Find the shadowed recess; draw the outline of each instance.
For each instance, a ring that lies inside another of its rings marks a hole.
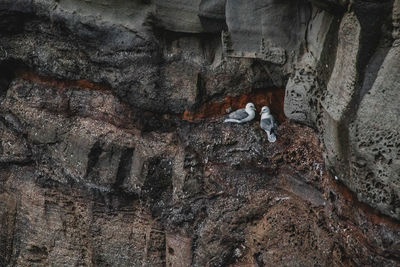
[[[286,118],[283,111],[285,91],[281,89],[259,89],[247,94],[243,94],[239,96],[226,96],[223,101],[215,102],[209,102],[203,105],[196,112],[185,111],[182,118],[185,120],[191,121],[209,118],[214,118],[222,116],[227,114],[229,110],[235,110],[240,108],[244,108],[248,102],[253,102],[256,107],[258,112],[261,110],[262,106],[268,106],[270,109],[272,114],[276,116],[277,120],[280,122],[284,121]]]

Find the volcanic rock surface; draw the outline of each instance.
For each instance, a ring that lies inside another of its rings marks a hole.
[[[399,1],[211,0],[134,0],[1,0],[0,9],[0,266],[400,266],[400,100]],[[267,104],[279,122],[277,143],[269,143],[257,120],[241,125],[223,123],[224,115],[248,102],[256,103],[258,111]]]

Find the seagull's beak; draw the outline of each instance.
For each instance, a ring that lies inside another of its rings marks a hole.
[[[259,114],[261,115],[262,114],[262,110]]]

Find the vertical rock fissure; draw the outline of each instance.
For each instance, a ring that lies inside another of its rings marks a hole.
[[[119,164],[116,177],[116,180],[113,186],[114,191],[115,190],[120,190],[120,186],[124,183],[125,179],[130,175],[132,163],[132,159],[134,151],[134,148],[127,148],[125,149],[124,149],[121,155]]]
[[[90,150],[89,154],[88,155],[88,160],[86,174],[85,176],[88,177],[88,176],[94,169],[94,168],[99,160],[99,158],[103,150],[101,145],[100,142],[101,141],[96,141]]]

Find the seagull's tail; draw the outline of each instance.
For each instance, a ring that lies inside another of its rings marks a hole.
[[[276,136],[275,134],[268,131],[266,131],[268,137],[268,141],[272,143],[276,141]]]
[[[240,123],[240,121],[235,119],[226,119],[225,118],[224,123],[231,122],[236,123]]]

